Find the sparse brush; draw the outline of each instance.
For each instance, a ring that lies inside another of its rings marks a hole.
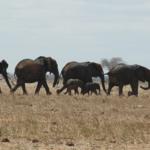
[[[51,88],[53,95],[49,96],[46,95],[44,90],[42,90],[39,96],[34,96],[33,92],[35,84],[26,86],[30,89],[29,96],[23,96],[20,90],[14,95],[10,95],[6,86],[1,86],[5,92],[0,97],[0,141],[6,138],[8,138],[10,142],[4,144],[0,144],[0,149],[4,149],[8,147],[7,149],[18,149],[22,146],[26,149],[34,149],[34,144],[41,149],[47,149],[52,147],[55,149],[65,150],[73,148],[76,149],[110,149],[109,145],[114,145],[115,150],[124,149],[128,149],[129,146],[138,144],[136,149],[141,148],[139,145],[146,145],[150,144],[150,111],[149,113],[150,103],[149,101],[150,97],[148,91],[140,92],[140,97],[118,97],[115,88],[113,91],[112,95],[108,97],[103,93],[99,96],[91,95],[93,96],[85,96],[81,95],[77,96],[57,95],[56,90]],[[125,94],[128,92],[129,87],[126,87]]]

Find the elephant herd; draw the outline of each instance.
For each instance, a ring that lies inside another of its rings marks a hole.
[[[11,93],[13,93],[20,87],[22,88],[23,94],[27,94],[25,83],[32,83],[37,82],[37,86],[35,90],[35,94],[38,94],[42,86],[44,87],[47,95],[50,95],[51,93],[47,83],[46,76],[47,72],[54,74],[54,78],[53,87],[59,84],[60,76],[61,74],[63,81],[63,85],[61,89],[57,89],[57,94],[59,94],[65,89],[67,89],[65,93],[69,93],[71,96],[71,90],[74,90],[76,94],[79,94],[78,88],[81,88],[81,93],[84,94],[88,93],[93,93],[97,94],[98,89],[100,94],[100,84],[93,83],[92,78],[95,77],[99,77],[101,80],[102,87],[104,91],[107,95],[110,95],[111,91],[114,86],[118,86],[119,92],[119,96],[123,95],[123,88],[126,84],[131,86],[131,91],[128,92],[128,96],[134,95],[138,96],[139,81],[143,82],[148,81],[148,87],[139,87],[145,90],[150,89],[150,70],[143,66],[137,65],[133,65],[119,64],[109,70],[109,72],[105,74],[101,65],[97,63],[93,62],[79,62],[73,61],[66,64],[63,68],[60,75],[59,73],[57,61],[51,57],[40,56],[34,60],[30,59],[23,59],[16,65],[14,74],[17,79],[16,84],[13,88],[11,84],[10,84],[7,71],[8,64],[4,59],[0,63],[0,74],[2,74],[7,84],[10,89]],[[106,90],[105,85],[105,75],[108,75],[109,78],[108,83],[108,90]],[[1,89],[0,92],[1,94]]]

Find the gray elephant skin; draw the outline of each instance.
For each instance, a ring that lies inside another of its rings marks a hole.
[[[63,79],[63,84],[65,84],[67,80],[72,78],[73,79],[79,79],[83,81],[84,83],[91,82],[92,82],[92,77],[100,77],[102,84],[103,90],[106,92],[104,76],[104,73],[101,65],[97,63],[93,62],[77,62],[73,61],[75,62],[70,62],[66,64],[63,68],[61,72]]]
[[[17,82],[16,86],[12,89],[12,92],[15,92],[17,88],[21,86],[23,91],[23,94],[27,94],[26,88],[25,87],[25,83],[29,83],[38,82],[35,92],[35,94],[38,94],[42,85],[43,85],[45,89],[47,94],[51,94],[51,93],[47,84],[46,79],[46,73],[49,72],[54,74],[55,78],[53,84],[53,88],[57,83],[59,78],[59,74],[57,62],[53,59],[54,58],[41,56],[34,60],[30,59],[24,59],[17,64],[15,70],[15,74],[17,78]]]
[[[8,63],[4,60],[3,59],[0,63],[0,74],[2,74],[7,84],[10,89],[12,88],[10,83],[9,83],[7,70],[8,66]],[[1,90],[0,88],[0,92],[1,94]]]
[[[82,81],[78,79],[68,79],[66,83],[64,84],[62,88],[57,90],[57,94],[60,94],[64,89],[68,89],[67,90],[64,94],[67,94],[67,92],[70,96],[71,94],[71,92],[73,89],[75,94],[79,94],[78,88],[81,88],[82,89],[84,84],[83,81]]]
[[[100,94],[101,89],[100,91],[100,85],[97,83],[91,82],[89,82],[85,84],[82,89],[81,92],[83,95],[87,93],[88,95],[91,94],[92,96],[92,92],[93,93],[97,94],[95,95]],[[97,92],[98,89],[98,94]]]
[[[107,73],[109,77],[109,84],[108,91],[108,95],[110,95],[111,91],[111,90],[114,86],[118,86],[119,88],[119,94],[120,96],[123,95],[123,89],[124,85],[128,85],[128,83],[131,87],[132,91],[129,92],[128,95],[129,96],[133,95],[138,96],[138,87],[139,81],[145,82],[146,80],[149,84],[149,86],[145,88],[141,86],[141,88],[145,89],[149,89],[150,87],[150,70],[147,68],[136,64],[134,65],[119,64],[114,67]]]

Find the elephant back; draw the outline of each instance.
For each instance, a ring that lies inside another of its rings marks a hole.
[[[17,64],[15,69],[21,69],[30,64],[34,63],[35,62],[31,59],[25,59],[23,60],[22,60]]]
[[[64,73],[66,72],[76,65],[77,64],[79,63],[75,61],[70,61],[72,62],[68,62],[63,68],[61,72],[62,75],[66,74]]]

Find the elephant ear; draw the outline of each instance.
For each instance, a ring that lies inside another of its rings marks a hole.
[[[94,69],[96,73],[98,71],[100,73],[104,72],[103,71],[103,70],[100,64],[93,62],[91,62],[90,65],[93,69],[93,71]]]
[[[46,71],[48,71],[48,67],[49,65],[47,59],[47,58],[43,59],[42,58],[42,62]]]
[[[35,62],[41,65],[43,65],[46,71],[48,70],[48,63],[47,58],[43,56],[39,56],[39,57],[35,59]]]
[[[47,60],[48,67],[47,65],[49,71],[53,71],[57,69],[58,68],[56,60],[50,57],[48,57]]]
[[[51,57],[47,57],[46,59],[46,63],[45,64],[47,68],[48,71],[51,71],[52,69],[53,64],[52,63],[52,58]]]

